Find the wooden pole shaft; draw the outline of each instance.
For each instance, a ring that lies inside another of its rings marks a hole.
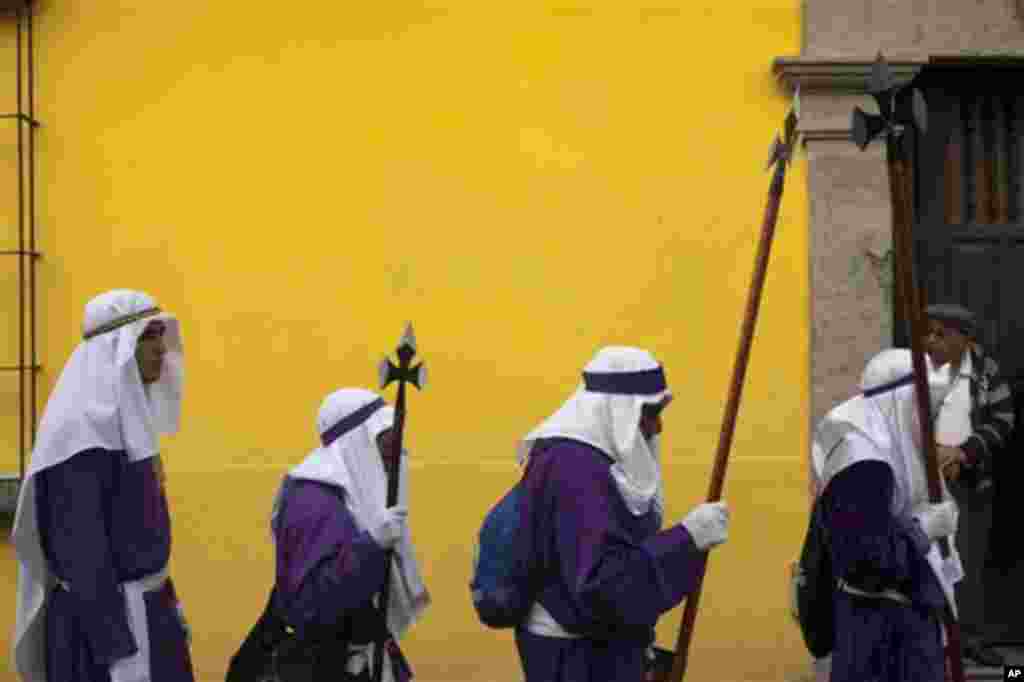
[[[786,166],[785,160],[780,160],[776,166],[765,211],[739,343],[721,429],[707,500],[712,503],[720,500],[724,484],[729,455],[737,416],[764,283],[783,190]],[[668,678],[669,682],[682,682],[687,668],[689,647],[691,642],[709,556],[705,554],[701,557],[694,589],[687,597],[676,646],[673,666]]]
[[[911,226],[911,197],[907,184],[906,162],[896,145],[900,143],[890,134],[887,138],[887,157],[892,205],[896,276],[902,296],[902,304],[907,321],[913,364],[917,411],[921,432],[922,456],[926,474],[930,501],[934,504],[944,501],[938,463],[926,364],[923,346],[926,330],[923,300],[916,277]],[[954,682],[964,682],[964,672],[961,654],[959,625],[948,603],[943,613],[948,643],[946,652]],[[943,537],[939,542],[941,556],[945,559],[950,555],[949,538]]]
[[[399,379],[393,426],[394,436],[391,441],[392,449],[390,460],[391,464],[386,470],[388,474],[387,508],[397,505],[401,467],[400,461],[404,432],[406,393],[406,378],[408,374],[411,354],[400,353]],[[385,572],[380,594],[379,608],[383,621],[386,626],[390,597],[390,579],[394,555],[394,551],[390,548],[385,555]],[[373,680],[379,682],[383,679],[384,648],[388,640],[386,634],[376,644],[374,655]]]

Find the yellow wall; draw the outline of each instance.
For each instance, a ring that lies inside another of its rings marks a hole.
[[[198,637],[193,652],[200,676],[215,680],[263,605],[273,572],[266,520],[276,481],[313,446],[315,410],[325,393],[343,385],[372,385],[376,364],[412,318],[433,384],[411,398],[408,433],[415,458],[412,523],[435,604],[406,645],[422,681],[520,679],[510,633],[489,631],[476,622],[468,595],[472,536],[486,510],[514,480],[513,442],[559,405],[575,386],[581,365],[604,343],[650,347],[664,362],[677,399],[665,416],[669,518],[677,519],[705,496],[769,179],[762,163],[789,103],[770,75],[771,58],[799,50],[799,1],[728,3],[678,0],[645,10],[630,0],[550,3],[535,0],[353,3],[153,2],[146,0],[41,1],[38,11],[40,151],[42,398],[76,342],[86,299],[114,286],[146,289],[183,320],[188,366],[184,430],[165,446],[175,525],[173,573]],[[799,161],[790,174],[725,490],[735,512],[731,542],[712,556],[687,679],[720,681],[792,679],[807,659],[787,612],[783,566],[799,547],[806,506],[802,469],[807,436],[808,288],[804,167]],[[0,580],[11,586],[0,614],[0,646],[8,646],[16,568],[8,545],[2,545]],[[682,609],[663,618],[658,641],[672,646]]]

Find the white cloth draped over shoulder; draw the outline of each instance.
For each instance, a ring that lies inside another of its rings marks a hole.
[[[583,442],[601,451],[612,461],[611,474],[615,485],[628,510],[635,516],[643,516],[653,509],[662,519],[664,515],[664,489],[659,460],[659,441],[657,435],[647,441],[638,427],[644,406],[670,402],[672,395],[668,390],[662,366],[648,351],[631,347],[611,346],[600,349],[583,370],[582,381],[575,392],[558,410],[525,436],[517,445],[517,461],[525,467],[535,442],[542,439],[561,437]],[[539,602],[534,602],[524,624],[528,631],[537,635],[562,638],[579,638],[564,629]]]
[[[920,432],[912,373],[913,369],[910,350],[890,349],[875,356],[865,370],[861,385],[866,391],[837,406],[821,421],[814,435],[815,457],[821,467],[822,491],[826,490],[829,483],[836,475],[858,462],[877,461],[885,462],[893,472],[896,483],[890,511],[896,517],[909,516],[929,503],[927,481],[920,444]],[[934,571],[954,612],[956,608],[953,586],[964,576],[958,553],[952,541],[950,557],[945,562],[941,559],[937,543],[933,543],[926,558]],[[950,389],[948,371],[929,371],[930,402],[933,412],[940,405]],[[945,499],[951,498],[943,483]]]
[[[304,461],[288,472],[290,478],[317,481],[344,488],[347,507],[361,530],[368,530],[373,522],[386,509],[387,479],[376,437],[393,425],[394,409],[384,403],[378,394],[363,389],[349,388],[336,391],[324,399],[318,414],[317,425],[322,444],[311,452]],[[410,532],[407,526],[405,532],[394,548],[395,567],[391,569],[387,621],[392,636],[400,639],[431,603],[431,597],[422,579]],[[402,451],[398,505],[408,505],[408,485],[407,452]],[[275,526],[284,486],[283,481],[274,500],[271,524]]]
[[[43,555],[36,516],[35,477],[42,471],[60,464],[81,452],[96,448],[123,452],[134,463],[159,454],[159,435],[178,432],[184,376],[183,347],[178,319],[162,311],[148,294],[129,290],[114,290],[93,298],[85,308],[83,339],[76,347],[58,379],[41,418],[32,457],[21,486],[12,535],[19,563],[16,623],[12,646],[12,661],[23,682],[46,682],[42,611],[46,595],[55,583]],[[152,321],[163,321],[166,351],[159,380],[144,387],[135,357],[138,339]]]

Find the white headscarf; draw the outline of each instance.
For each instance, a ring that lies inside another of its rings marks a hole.
[[[905,377],[912,369],[912,353],[907,349],[892,348],[881,351],[870,360],[861,375],[859,388],[862,393]],[[929,382],[932,392],[934,405],[945,400],[945,389],[950,383],[948,364],[936,369],[926,356],[926,363],[929,373]],[[815,438],[812,443],[812,485],[815,497],[822,492],[824,467],[826,452],[822,449],[820,440]],[[941,416],[935,430],[940,433],[943,422]],[[913,433],[918,435],[916,415],[912,422],[915,426]]]
[[[970,350],[965,350],[962,358],[958,375],[953,377],[950,363],[943,366],[938,370],[950,376],[951,391],[944,399],[938,413],[935,426],[936,440],[939,444],[954,447],[961,446],[971,435],[973,431],[970,415],[972,404],[970,390],[970,378],[973,372],[973,364]],[[930,359],[928,357],[928,365],[931,371],[935,371]]]
[[[870,361],[863,374],[861,384],[865,392],[846,401],[829,412],[816,429],[814,441],[821,459],[823,488],[840,472],[861,461],[883,461],[891,467],[896,481],[891,508],[892,514],[897,517],[909,515],[930,503],[922,452],[919,444],[920,432],[912,373],[913,369],[911,353],[905,349],[889,349],[878,354]],[[941,560],[937,545],[933,543],[927,557],[952,607],[956,610],[953,586],[963,575],[958,552],[951,542],[951,557],[945,562]],[[934,412],[949,390],[948,370],[929,372],[930,403]],[[847,442],[847,447],[836,448],[852,432],[861,437]],[[944,497],[950,498],[943,481]]]
[[[524,437],[517,446],[517,457],[520,465],[525,465],[534,442],[540,439],[562,437],[584,442],[602,451],[613,461],[611,472],[617,487],[630,512],[638,516],[646,514],[653,506],[659,514],[663,513],[663,487],[658,456],[659,443],[656,437],[649,444],[638,429],[643,406],[671,399],[660,363],[647,351],[630,347],[612,346],[601,349],[584,368],[583,380],[576,391],[557,411]]]
[[[134,463],[158,454],[158,435],[175,433],[179,426],[183,379],[183,350],[178,320],[162,312],[150,296],[132,290],[114,290],[96,297],[86,305],[82,339],[64,368],[43,412],[30,464],[21,486],[12,535],[19,562],[18,599],[12,659],[18,672],[26,682],[45,682],[42,605],[53,582],[40,545],[35,498],[35,476],[43,470],[61,464],[80,452],[94,448],[125,452]],[[164,340],[166,348],[159,380],[144,387],[135,357],[138,338],[149,324],[158,319],[165,324]]]
[[[318,413],[317,426],[321,441],[329,443],[312,451],[305,460],[289,472],[290,478],[317,481],[344,488],[346,506],[353,515],[360,530],[367,530],[386,508],[387,479],[376,437],[393,425],[394,409],[384,403],[379,395],[365,389],[348,388],[335,391],[324,400]],[[408,526],[394,549],[397,570],[390,570],[391,581],[389,594],[388,627],[393,636],[400,638],[431,603],[431,597],[423,582]],[[408,505],[408,491],[407,450],[402,450],[398,505]],[[284,482],[275,497],[271,526],[276,524]]]

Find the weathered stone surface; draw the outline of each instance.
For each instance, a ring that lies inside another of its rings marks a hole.
[[[856,389],[861,372],[868,358],[891,342],[891,316],[878,261],[883,260],[890,244],[888,187],[881,147],[876,145],[861,153],[851,142],[821,141],[808,145],[808,177],[811,200],[810,215],[812,330],[811,353],[812,400],[811,415],[816,421],[834,404],[850,396]]]
[[[815,422],[831,407],[855,391],[863,366],[872,354],[892,343],[891,280],[891,223],[887,176],[882,145],[876,142],[863,153],[849,140],[850,116],[855,105],[875,112],[874,100],[856,91],[864,86],[874,56],[881,51],[897,75],[909,76],[916,63],[926,63],[929,57],[979,54],[1024,54],[1024,0],[871,0],[856,4],[843,0],[806,0],[804,7],[804,45],[797,64],[775,63],[775,71],[792,85],[803,81],[801,127],[807,151],[810,210],[811,334],[811,417]]]
[[[857,57],[872,56],[881,50],[888,59],[919,58],[940,53],[955,54],[963,51],[1024,50],[1024,15],[1017,0],[868,0],[864,2],[849,2],[845,0],[808,0],[804,7],[804,57]]]

